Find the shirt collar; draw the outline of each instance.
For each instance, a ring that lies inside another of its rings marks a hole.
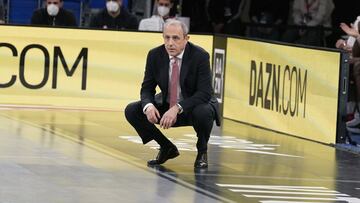
[[[179,55],[175,56],[176,58],[180,60],[182,60],[184,54],[185,48],[184,49]],[[169,56],[170,62],[174,57],[174,56],[170,56],[169,54]]]

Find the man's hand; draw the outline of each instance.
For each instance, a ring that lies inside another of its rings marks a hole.
[[[351,52],[352,51],[352,47],[348,46],[346,41],[342,39],[338,39],[335,45],[336,48],[342,49],[348,52]]]
[[[164,129],[167,129],[173,126],[175,123],[177,119],[177,116],[179,111],[179,107],[176,105],[175,105],[166,112],[165,113],[162,117],[160,121],[160,127]]]
[[[335,45],[336,48],[343,49],[346,45],[346,41],[342,39],[338,39]]]
[[[160,114],[156,107],[153,105],[151,105],[147,107],[145,113],[149,122],[153,124],[159,123],[158,122],[159,117],[160,119]]]
[[[353,26],[349,27],[346,23],[341,23],[340,26],[341,29],[347,34],[356,38],[359,37],[359,33]]]

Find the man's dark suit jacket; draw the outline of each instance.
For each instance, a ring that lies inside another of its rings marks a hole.
[[[182,106],[184,112],[189,112],[196,106],[201,104],[210,103],[214,109],[216,114],[215,119],[217,125],[220,125],[219,118],[219,110],[217,100],[213,96],[213,92],[211,78],[211,73],[209,61],[209,54],[201,48],[189,42],[188,42],[185,48],[180,71],[180,79],[181,93],[184,99],[178,103]],[[169,66],[170,60],[164,44],[149,51],[147,59],[144,78],[141,89],[141,99],[142,107],[149,103],[160,105],[166,103],[168,93],[169,75]],[[155,96],[156,90],[156,86],[160,86],[161,93]]]

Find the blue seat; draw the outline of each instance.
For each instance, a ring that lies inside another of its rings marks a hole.
[[[127,9],[128,7],[128,0],[123,0],[123,4]]]
[[[39,1],[37,0],[20,0],[22,1],[16,0],[8,0],[8,9],[9,7],[8,14],[9,17],[8,22],[11,24],[30,24],[32,15],[35,10],[39,8]]]
[[[105,0],[90,0],[90,8],[93,9],[101,9],[105,7]]]
[[[63,8],[70,11],[74,14],[78,25],[81,23],[82,11],[82,3],[84,3],[80,0],[66,0],[65,2],[64,0]]]

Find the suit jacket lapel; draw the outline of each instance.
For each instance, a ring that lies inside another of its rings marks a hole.
[[[190,51],[189,42],[188,42],[185,48],[184,54],[182,60],[180,75],[180,83],[181,87],[183,86],[185,78],[186,78],[187,73],[189,69],[190,57]]]
[[[168,91],[169,77],[169,62],[170,64],[169,56],[164,46],[163,47],[161,57],[161,67],[158,67],[162,69],[160,72],[161,73],[160,80],[162,84],[160,85],[163,87],[164,87],[166,92],[163,92],[163,94],[167,95]]]

